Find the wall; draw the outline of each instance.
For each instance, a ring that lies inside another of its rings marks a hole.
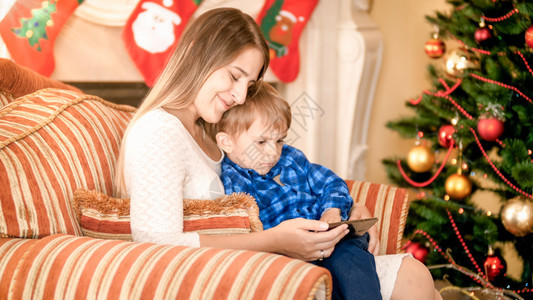
[[[405,106],[405,101],[414,97],[418,97],[423,90],[431,87],[426,70],[427,65],[433,61],[424,53],[424,44],[430,39],[434,27],[425,21],[425,16],[437,10],[443,11],[451,8],[442,0],[408,0],[400,1],[388,0],[386,1],[374,1],[371,16],[375,21],[382,32],[384,40],[384,51],[382,65],[375,96],[368,136],[369,151],[367,155],[367,163],[366,179],[375,182],[388,182],[385,169],[381,163],[381,159],[397,156],[404,156],[414,145],[413,141],[402,139],[399,134],[386,128],[385,123],[411,113]]]

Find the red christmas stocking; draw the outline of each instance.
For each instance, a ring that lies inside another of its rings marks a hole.
[[[14,61],[22,65],[34,70],[43,75],[48,76],[53,72],[55,65],[53,50],[53,46],[56,38],[64,24],[78,6],[84,0],[17,0],[5,17],[0,23],[0,33]]]
[[[298,46],[299,42],[299,38],[312,13],[319,0],[266,0],[264,5],[257,18],[257,22],[260,26],[263,33],[268,42],[270,50],[270,67],[275,75],[283,82],[290,82],[296,79],[299,69],[299,51]]]
[[[172,53],[189,19],[193,14],[202,0],[141,0],[131,14],[122,32],[122,37],[130,56],[141,73],[144,78],[146,84],[151,87],[166,65],[167,61]]]

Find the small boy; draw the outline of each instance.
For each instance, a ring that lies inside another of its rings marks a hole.
[[[284,143],[292,119],[290,106],[272,86],[263,82],[259,87],[257,93],[243,104],[228,110],[216,126],[216,139],[219,146],[227,154],[222,163],[221,179],[224,185],[225,193],[244,192],[253,196],[256,200],[260,211],[259,215],[265,229],[274,227],[285,220],[299,217],[324,221],[330,223],[346,220],[353,203],[345,182],[330,170],[320,165],[310,163],[301,151]],[[330,257],[313,262],[329,270],[333,278],[333,299],[381,299],[379,280],[376,273],[374,257],[368,250],[368,233],[360,237],[345,237],[336,246]]]

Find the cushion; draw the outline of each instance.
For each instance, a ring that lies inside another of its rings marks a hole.
[[[239,193],[224,196],[213,200],[184,199],[184,231],[218,235],[246,233],[263,230],[262,224],[259,218],[259,210],[254,198],[247,194]],[[84,236],[109,239],[132,240],[131,234],[129,213],[131,200],[114,198],[94,190],[78,189],[74,194],[74,201],[73,205],[80,222],[81,228]]]
[[[6,98],[0,97],[0,108],[13,100],[17,98],[44,88],[57,88],[75,91],[82,93],[79,89],[71,85],[63,83],[59,81],[48,78],[26,67],[17,64],[9,59],[4,58],[0,58],[0,92],[1,92],[10,97]]]
[[[346,180],[354,201],[364,204],[369,210],[372,215],[380,219],[377,223],[380,241],[380,249],[379,254],[393,254],[400,253],[401,243],[409,206],[407,191],[401,188],[376,183]],[[253,197],[247,196],[251,198],[251,203],[239,204],[231,204],[224,201],[224,197],[215,201],[207,200],[184,200],[184,231],[195,231],[207,234],[226,234],[241,233],[262,230],[262,225],[258,216],[258,209]],[[129,199],[117,199],[98,192],[81,189],[75,192],[74,205],[78,213],[83,233],[87,236],[103,238],[131,240],[131,235],[129,215]],[[205,210],[205,201],[214,205]],[[203,208],[201,212],[196,212],[197,206]],[[246,207],[243,209],[234,209],[242,206]],[[249,219],[250,225],[245,222]]]
[[[38,239],[14,239],[2,238],[0,241],[0,299],[8,299],[7,294],[9,290],[9,286],[12,282],[17,270],[17,266],[24,257],[27,251],[37,243]]]
[[[1,91],[0,92],[0,109],[5,106],[12,102],[15,98],[15,97],[7,92]]]
[[[393,254],[400,253],[403,233],[408,213],[409,205],[407,190],[389,185],[367,182],[346,180],[354,201],[364,204],[373,216],[378,218],[378,228],[380,243],[380,249],[379,254]]]
[[[80,188],[94,189],[106,193],[112,193],[115,162],[119,152],[119,147],[123,133],[134,112],[135,107],[113,104],[95,96],[81,94],[73,91],[56,89],[44,89],[20,98],[0,110],[0,237],[40,238],[55,233],[63,233],[81,235],[82,232],[71,205],[74,191]]]
[[[112,240],[106,240],[68,235],[53,235],[36,241],[19,260],[11,281],[1,283],[9,288],[0,289],[0,299],[199,299],[313,299],[322,292],[322,299],[330,298],[332,285],[330,273],[325,269],[306,262],[281,255],[261,252],[203,247],[198,248],[190,247],[161,245]]]

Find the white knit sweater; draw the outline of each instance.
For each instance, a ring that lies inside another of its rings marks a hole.
[[[199,247],[199,237],[197,233],[183,233],[183,199],[214,199],[224,194],[223,186],[219,178],[221,160],[215,162],[205,154],[197,144],[178,118],[161,109],[156,109],[139,118],[129,131],[125,152],[125,183],[131,199],[130,210],[132,235],[134,241]]]

